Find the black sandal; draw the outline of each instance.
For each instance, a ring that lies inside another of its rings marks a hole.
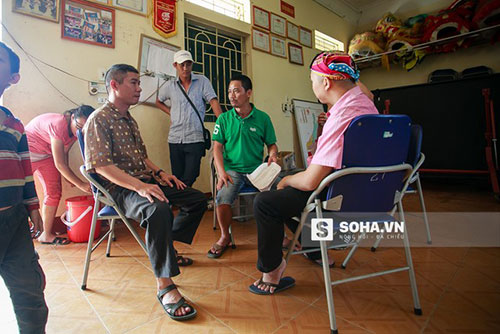
[[[191,305],[189,305],[183,297],[176,303],[171,303],[163,304],[162,299],[163,296],[172,290],[177,289],[176,284],[171,284],[158,292],[157,297],[160,303],[167,314],[171,319],[179,321],[183,321],[191,319],[196,316],[197,312]],[[192,310],[188,314],[181,316],[176,316],[175,313],[180,307],[188,307]]]
[[[263,277],[261,277],[257,283],[249,286],[249,291],[255,294],[262,295],[271,295],[277,293],[295,286],[295,280],[291,277],[282,277],[279,282],[279,283],[276,284],[263,281]],[[264,285],[264,286],[269,288],[272,287],[276,289],[273,292],[262,290],[257,287],[260,285]]]
[[[189,266],[193,264],[193,260],[192,259],[187,257],[183,257],[182,255],[176,255],[177,265],[182,267],[183,266]]]

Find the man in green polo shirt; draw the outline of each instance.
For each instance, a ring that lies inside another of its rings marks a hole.
[[[269,158],[268,164],[277,160],[277,151],[276,138],[273,126],[269,116],[265,113],[257,109],[249,102],[252,92],[252,82],[246,75],[237,75],[231,79],[228,89],[228,97],[233,108],[218,117],[213,133],[214,147],[214,161],[218,177],[216,203],[216,211],[221,232],[221,237],[208,252],[207,256],[211,258],[219,258],[230,244],[229,226],[232,219],[231,206],[240,191],[245,185],[251,183],[245,175],[253,172],[263,162],[264,143],[267,147]]]

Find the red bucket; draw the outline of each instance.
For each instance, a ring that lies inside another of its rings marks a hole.
[[[74,243],[88,242],[92,220],[92,216],[94,205],[94,200],[92,196],[78,196],[76,197],[69,198],[65,200],[67,211],[61,216],[61,220],[67,225],[68,238]],[[98,238],[100,233],[101,223],[98,219],[94,235],[94,240]]]

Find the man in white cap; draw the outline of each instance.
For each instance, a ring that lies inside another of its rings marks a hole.
[[[205,153],[202,122],[205,115],[205,106],[208,101],[214,113],[218,117],[222,112],[219,102],[209,79],[202,75],[192,73],[193,61],[191,53],[185,50],[180,50],[174,54],[174,66],[177,72],[177,79],[169,81],[160,89],[156,105],[172,119],[168,139],[172,174],[190,187],[199,175],[201,158]],[[164,102],[169,101],[168,106]]]

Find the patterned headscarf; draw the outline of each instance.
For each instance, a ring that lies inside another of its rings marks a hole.
[[[310,66],[311,71],[334,80],[343,80],[354,79],[356,82],[359,78],[359,72],[353,59],[347,53],[333,52],[322,52],[315,57]]]

